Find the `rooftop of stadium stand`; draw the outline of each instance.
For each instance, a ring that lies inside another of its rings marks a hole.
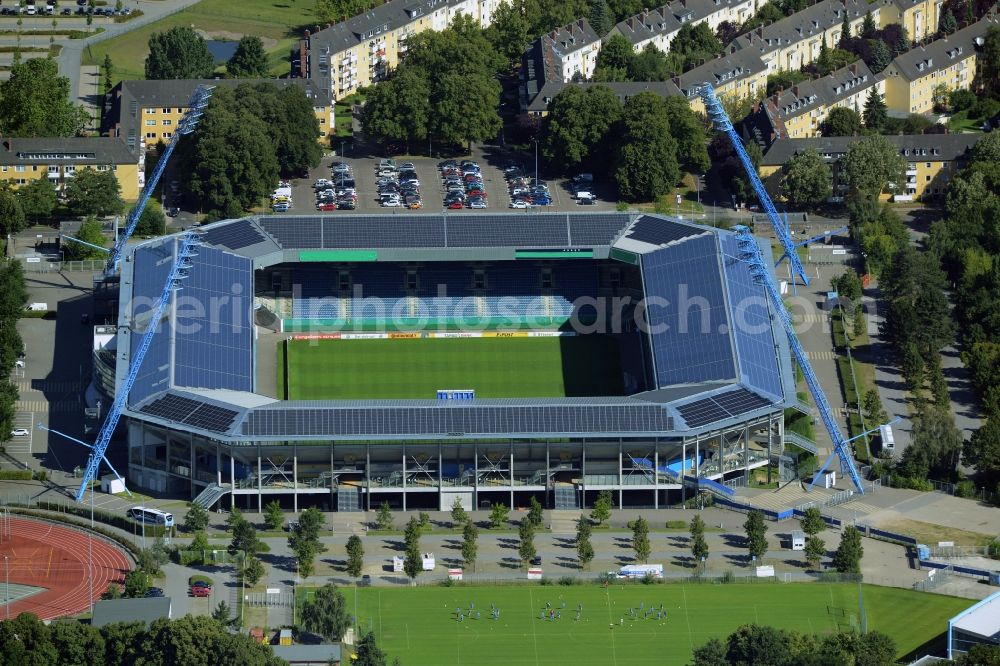
[[[178,295],[207,302],[216,298],[220,307],[189,307],[162,322],[129,397],[126,413],[133,417],[191,431],[234,444],[250,442],[530,438],[582,436],[675,436],[727,426],[792,405],[796,401],[787,338],[771,314],[763,291],[740,258],[733,233],[665,216],[629,213],[541,214],[522,215],[472,214],[442,215],[256,216],[201,226],[202,243]],[[627,396],[539,398],[479,398],[468,401],[414,400],[281,400],[255,393],[254,271],[281,264],[360,262],[500,262],[539,256],[615,260],[639,267],[645,297],[658,296],[666,302],[647,312],[652,332],[647,336],[654,375],[650,389]],[[134,333],[119,340],[119,385],[133,342],[137,343],[174,260],[178,236],[166,236],[132,246],[123,265],[120,326]],[[682,330],[702,313],[679,309],[671,295],[681,286],[706,305],[713,324],[708,333],[692,335]]]

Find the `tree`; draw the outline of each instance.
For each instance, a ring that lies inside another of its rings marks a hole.
[[[866,39],[870,39],[874,37],[877,32],[877,28],[874,19],[870,10],[866,12],[862,25],[860,29],[859,36]]]
[[[633,528],[632,544],[637,561],[644,563],[648,562],[651,551],[651,547],[649,539],[649,528],[648,523],[643,517],[639,516],[633,523],[632,530]]]
[[[860,565],[863,554],[863,549],[860,532],[854,526],[848,526],[843,529],[840,544],[832,557],[833,565],[839,573],[861,573]]]
[[[486,74],[474,73],[470,74],[448,73],[440,76],[431,98],[432,103],[431,130],[435,138],[450,144],[466,144],[470,148],[473,141],[481,141],[495,137],[502,125],[498,112],[501,88],[499,82]]]
[[[264,512],[263,516],[265,525],[267,529],[272,531],[281,529],[284,522],[284,513],[281,504],[278,500],[273,500],[264,506]]]
[[[675,67],[667,55],[651,44],[647,44],[643,49],[630,60],[628,74],[628,79],[636,81],[666,81],[675,73]]]
[[[538,527],[542,525],[543,521],[543,508],[541,504],[535,496],[532,496],[529,501],[529,509],[527,519],[534,527]]]
[[[475,564],[477,557],[477,542],[479,531],[475,524],[470,521],[464,524],[463,529],[463,540],[461,548],[462,557],[465,566],[470,567],[475,571]]]
[[[373,632],[367,632],[358,643],[355,649],[358,658],[351,661],[354,666],[386,666],[386,657],[384,652],[378,646]]]
[[[878,93],[876,88],[872,87],[867,97],[863,114],[864,122],[867,129],[879,132],[884,127],[888,119],[888,113],[887,106],[882,95]]]
[[[347,558],[347,573],[353,577],[359,577],[363,568],[364,560],[364,551],[362,542],[359,536],[355,535],[351,535],[348,540],[346,546]]]
[[[418,69],[402,67],[389,80],[381,83],[370,91],[366,100],[361,120],[362,126],[366,133],[380,143],[403,142],[409,147],[410,142],[426,140],[429,129],[428,125],[431,113],[430,86],[426,76]]]
[[[590,9],[589,18],[590,24],[596,34],[601,37],[605,36],[611,31],[615,24],[615,17],[613,16],[606,0],[592,0],[590,4]]]
[[[989,480],[995,480],[1000,474],[1000,423],[995,415],[987,419],[983,425],[972,433],[971,437],[963,443],[962,456],[962,464],[972,468]]]
[[[884,136],[871,136],[852,143],[843,159],[843,166],[846,179],[853,192],[871,199],[877,199],[878,195],[892,183],[905,183],[906,164],[899,152]]]
[[[377,511],[376,520],[376,529],[385,531],[393,529],[393,518],[390,506],[388,502],[384,501]]]
[[[140,598],[144,597],[150,586],[149,576],[146,572],[137,570],[128,572],[125,577],[124,592],[124,597],[129,598]]]
[[[502,503],[497,503],[492,506],[490,515],[491,527],[494,529],[498,529],[504,526],[508,520],[509,510],[507,506]]]
[[[826,119],[820,123],[819,130],[824,137],[847,136],[863,135],[865,132],[861,117],[855,110],[845,107],[836,107],[830,111]]]
[[[245,521],[242,510],[240,510],[238,506],[233,506],[226,518],[226,530],[232,532],[237,525]]]
[[[21,203],[20,199],[14,192],[8,191],[0,191],[0,232],[7,234],[15,233],[26,227],[26,218]]]
[[[141,214],[134,233],[138,236],[158,236],[166,233],[166,217],[161,206],[156,201],[148,201]]]
[[[582,514],[577,522],[576,545],[578,558],[581,569],[586,569],[596,554],[590,540],[592,532],[592,527],[589,519]]]
[[[939,32],[945,36],[954,33],[958,27],[957,21],[954,15],[950,9],[947,9],[941,17],[939,25]]]
[[[744,524],[744,528],[746,532],[746,541],[750,557],[760,560],[767,551],[766,533],[767,529],[763,515],[760,511],[755,510],[751,510],[748,514],[747,518]]]
[[[461,498],[456,497],[451,510],[451,515],[453,523],[453,526],[463,525],[469,518],[468,514],[463,505]]]
[[[601,44],[601,48],[598,54],[594,76],[595,81],[621,81],[628,80],[628,73],[631,69],[631,63],[635,56],[632,46],[623,36],[616,34],[611,36]]]
[[[264,130],[274,148],[280,174],[296,176],[319,165],[322,150],[318,142],[320,135],[320,127],[314,111],[313,101],[307,97],[303,88],[299,86],[278,87],[272,83],[242,84],[233,91],[233,97],[226,100],[227,108],[241,117],[249,116],[262,122]]]
[[[814,569],[818,566],[822,559],[826,554],[825,542],[817,536],[808,536],[805,543],[804,553],[807,561]]]
[[[314,507],[310,507],[301,512],[298,520],[299,526],[296,532],[299,537],[313,542],[319,544],[320,533],[325,525],[325,515],[318,509]]]
[[[105,56],[101,67],[103,79],[104,92],[106,93],[111,90],[114,84],[113,80],[114,68],[110,54],[105,54]]]
[[[890,49],[886,43],[880,39],[870,40],[870,55],[868,64],[873,73],[881,73],[891,62],[893,57]]]
[[[417,519],[411,516],[406,525],[404,531],[404,540],[408,548],[412,544],[419,544],[419,540],[422,533],[420,525]]]
[[[867,390],[864,395],[862,403],[866,421],[870,428],[887,422],[887,415],[882,405],[877,389],[872,388]]]
[[[506,2],[498,5],[494,11],[490,25],[484,31],[485,35],[496,51],[504,57],[509,65],[513,66],[518,62],[531,40],[529,33],[530,26],[526,17],[514,2]]]
[[[419,543],[413,543],[412,545],[408,545],[406,549],[403,567],[405,573],[411,580],[415,580],[423,569],[423,562],[421,553],[419,549]]]
[[[613,503],[611,491],[605,490],[599,492],[590,515],[590,519],[597,523],[598,525],[602,525],[610,519]]]
[[[522,520],[519,525],[519,542],[518,553],[523,566],[527,566],[536,555],[536,549],[533,541],[534,537],[534,526],[529,520]]]
[[[234,551],[243,551],[249,556],[254,555],[261,550],[261,544],[257,536],[256,529],[249,521],[243,520],[234,525],[232,529],[233,534],[230,549]]]
[[[711,166],[707,148],[707,139],[703,123],[694,113],[686,100],[679,96],[670,96],[662,101],[666,112],[671,134],[676,143],[676,155],[678,164],[687,172],[701,174],[707,173]]]
[[[71,97],[69,79],[59,75],[56,60],[35,58],[11,65],[9,80],[0,83],[0,135],[7,137],[73,137],[81,131],[88,119],[86,111],[70,102]]]
[[[832,195],[832,173],[829,167],[823,160],[815,149],[810,148],[795,155],[782,166],[783,175],[781,183],[782,194],[795,206],[813,208],[820,206]]]
[[[120,196],[121,187],[114,172],[110,170],[99,172],[90,167],[77,171],[65,186],[65,193],[69,209],[76,215],[83,216],[106,216],[120,212],[125,205]]]
[[[798,83],[809,80],[809,75],[799,70],[780,70],[776,72],[768,75],[766,93],[768,97],[772,96],[780,91],[789,89]]]
[[[806,509],[803,516],[800,520],[800,526],[803,532],[810,537],[815,536],[826,529],[826,524],[822,517],[820,510],[814,507]]]
[[[849,51],[851,43],[851,26],[848,12],[844,12],[844,16],[841,27],[841,32],[837,47]]]
[[[245,558],[242,574],[245,584],[251,587],[255,586],[264,576],[266,572],[264,565],[259,558],[252,556]]]
[[[692,536],[691,543],[691,552],[696,562],[704,562],[707,558],[709,554],[709,548],[703,533],[699,533]]]
[[[101,599],[106,600],[112,600],[122,598],[122,587],[117,583],[110,583],[106,589],[101,595]]]
[[[49,178],[38,178],[32,180],[27,184],[17,189],[17,194],[24,214],[35,223],[50,217],[57,204],[57,193],[55,184]]]
[[[964,654],[959,654],[954,662],[954,666],[1000,666],[1000,647],[995,645],[979,644],[970,646],[968,652]]]
[[[305,629],[322,637],[331,642],[339,642],[347,629],[351,625],[344,596],[337,587],[332,584],[326,584],[316,590],[312,597],[303,602],[300,615],[302,625]]]
[[[226,64],[226,68],[229,75],[234,78],[263,78],[267,76],[268,70],[268,58],[262,41],[259,36],[247,35],[241,38],[235,51]]]
[[[693,650],[693,660],[691,666],[729,666],[731,662],[728,662],[726,646],[722,641],[716,638],[712,638],[704,644]],[[763,6],[769,6],[769,3]]]
[[[862,294],[862,282],[855,270],[849,268],[843,273],[833,279],[832,284],[840,297],[856,304],[861,298]]]
[[[622,107],[617,95],[607,87],[594,85],[585,90],[577,86],[567,86],[555,96],[549,106],[549,112],[543,120],[539,150],[544,160],[555,170],[568,174],[572,174],[583,168],[599,172],[607,172],[606,153],[610,148],[609,133],[621,117]]]
[[[643,92],[629,98],[623,107],[622,128],[616,163],[615,177],[621,197],[627,201],[648,201],[671,192],[680,179],[680,170],[677,158],[677,143],[670,132],[670,120],[663,100],[655,93]]]
[[[221,600],[211,614],[212,618],[226,628],[236,627],[239,623],[239,617],[232,617],[232,612],[228,604],[223,600]]]
[[[1000,29],[995,26],[986,32],[982,49],[983,58],[982,73],[982,79],[985,89],[994,97],[1000,97]]]
[[[163,32],[154,32],[148,41],[149,53],[145,61],[145,78],[158,80],[171,79],[189,79],[210,78],[215,68],[214,59],[204,40],[192,27],[175,27]]]
[[[204,562],[204,552],[210,549],[210,546],[206,532],[202,531],[196,531],[193,536],[192,541],[188,546],[187,550],[201,553],[200,561]]]
[[[52,662],[62,664],[92,664],[105,663],[105,642],[100,632],[94,628],[76,621],[52,622],[49,633],[52,646],[60,657]],[[12,660],[5,663],[16,663]]]
[[[92,217],[88,217],[82,224],[75,237],[90,244],[101,246],[105,246],[107,242],[103,234],[101,222]],[[105,256],[105,254],[96,249],[83,244],[70,241],[64,245],[66,252],[66,260],[79,260],[96,258]]]

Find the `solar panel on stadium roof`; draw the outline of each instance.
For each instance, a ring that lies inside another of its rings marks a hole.
[[[377,248],[400,247],[445,247],[444,221],[441,216],[386,216],[363,218],[354,217],[330,218],[323,218],[323,243],[325,248]]]
[[[586,215],[569,215],[570,235],[570,245],[575,246],[598,245],[609,245],[617,235],[628,223],[630,218],[629,214],[610,213],[612,214]]]
[[[157,399],[140,409],[141,412],[154,416],[177,422],[182,422],[204,403],[198,401],[172,394],[167,394],[162,397]]]
[[[289,218],[273,216],[262,216],[258,222],[262,228],[278,242],[283,248],[322,248],[323,244],[321,219],[317,217],[299,217]]]
[[[218,432],[225,432],[230,428],[238,412],[213,405],[201,403],[193,412],[183,419],[183,423],[207,430]]]
[[[627,236],[632,239],[657,245],[661,245],[685,238],[705,233],[705,230],[671,221],[672,220],[643,215],[635,221]]]
[[[713,400],[733,416],[737,416],[771,404],[770,401],[754,393],[743,388],[733,391],[714,396]]]
[[[725,419],[729,417],[728,412],[721,407],[710,398],[706,398],[678,407],[677,409],[689,427],[697,427]]]
[[[210,244],[223,246],[235,250],[250,246],[263,241],[265,237],[248,221],[245,220],[211,229],[204,233],[203,237],[204,241]]]
[[[449,247],[563,247],[569,245],[567,222],[565,216],[499,215],[486,215],[462,215],[448,218],[447,226],[448,234],[447,243]]]

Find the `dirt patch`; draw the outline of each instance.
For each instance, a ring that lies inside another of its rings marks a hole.
[[[199,29],[195,31],[207,40],[232,41],[237,42],[245,35],[233,32],[221,30],[216,30],[208,31]],[[277,46],[278,40],[272,38],[260,37],[265,51],[271,50]]]
[[[960,546],[980,546],[988,544],[992,539],[990,535],[976,532],[903,518],[895,518],[875,525],[880,529],[912,536],[920,543],[935,546],[940,541],[951,541]]]

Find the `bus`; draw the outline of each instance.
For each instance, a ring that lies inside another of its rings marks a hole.
[[[155,509],[138,506],[129,509],[127,513],[128,516],[139,522],[170,527],[174,526],[174,520],[172,514]]]
[[[882,450],[890,453],[894,452],[894,438],[892,429],[890,425],[883,425],[879,427],[882,443]]]

